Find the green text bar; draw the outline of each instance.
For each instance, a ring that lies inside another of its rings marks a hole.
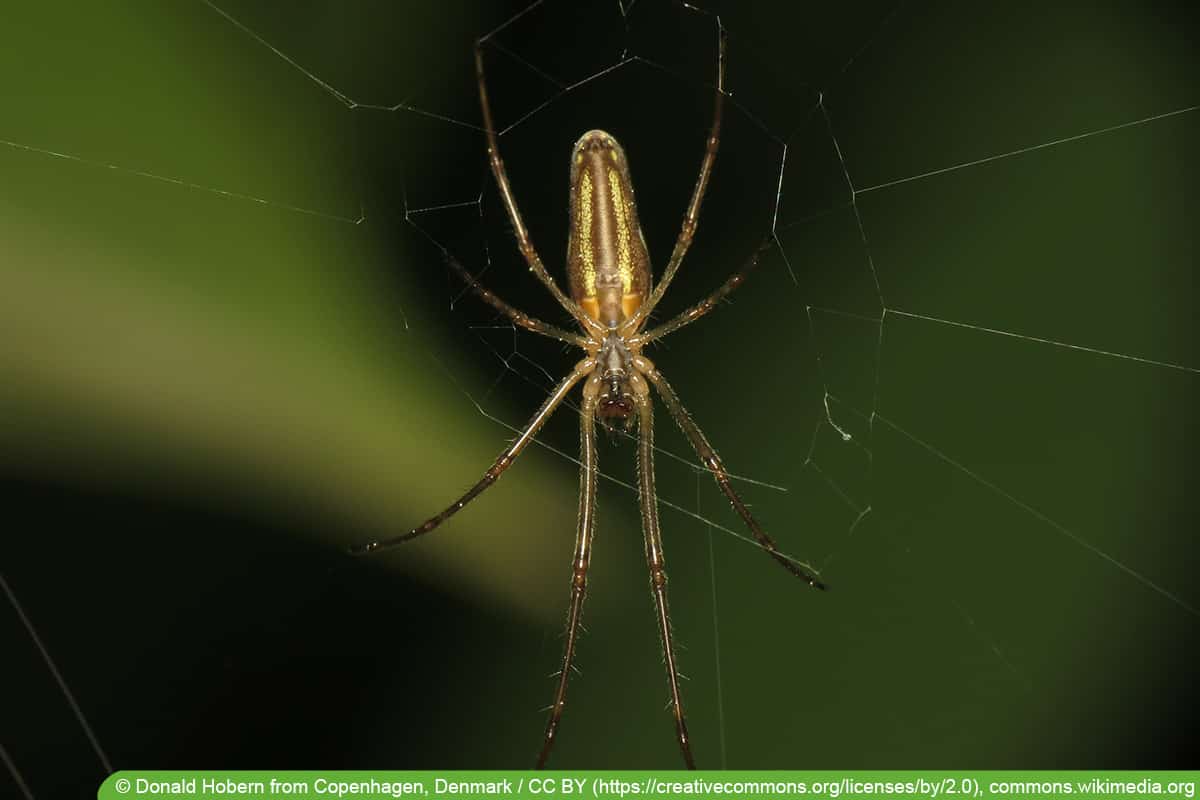
[[[423,798],[455,800],[575,798],[777,798],[815,797],[820,798],[1065,798],[1194,798],[1200,771],[852,771],[716,771],[691,772],[667,771],[228,771],[119,771],[105,780],[98,792],[99,800],[185,799],[312,800]]]

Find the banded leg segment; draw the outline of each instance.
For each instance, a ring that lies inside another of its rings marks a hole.
[[[757,264],[761,257],[772,245],[769,238],[760,245],[745,264],[708,297],[671,319],[635,338],[637,344],[644,345],[670,334],[709,313],[717,304],[740,286],[750,272]]]
[[[579,362],[568,376],[561,381],[513,442],[496,460],[479,481],[454,503],[408,532],[384,539],[371,541],[351,549],[351,554],[362,555],[393,547],[412,540],[432,531],[491,486],[516,459],[536,435],[573,386],[580,380],[594,371],[595,359],[588,358]]]
[[[692,445],[700,461],[713,475],[719,487],[759,544],[771,557],[793,575],[815,588],[823,590],[827,588],[815,575],[802,568],[779,551],[775,542],[759,525],[733,487],[728,473],[716,452],[698,426],[692,419],[669,384],[649,359],[637,355],[634,360],[634,366],[646,376],[658,392],[678,425]]]
[[[665,557],[658,514],[653,457],[653,407],[647,388],[638,398],[639,424],[638,446],[639,452],[639,502],[642,519],[646,555],[650,576],[651,592],[658,620],[677,736],[686,766],[690,769],[696,768],[690,745],[690,740],[683,710],[667,595],[667,577],[665,569]]]
[[[726,61],[727,35],[718,18],[718,71],[714,94],[714,107],[712,121],[696,184],[686,212],[680,233],[662,276],[646,301],[623,325],[623,331],[635,331],[647,320],[671,283],[694,238],[698,224],[701,205],[709,184],[719,147],[723,114],[724,84]]]
[[[482,113],[487,140],[489,162],[521,253],[532,271],[551,293],[557,302],[581,324],[585,330],[589,330],[598,335],[604,335],[604,329],[597,321],[586,315],[576,302],[565,294],[550,275],[535,248],[516,204],[500,151],[492,115],[486,84],[483,56],[484,39],[476,43],[475,54],[476,75]]]
[[[584,400],[581,412],[581,451],[580,494],[577,536],[572,566],[571,594],[562,665],[540,753],[536,765],[539,769],[544,767],[554,743],[565,704],[566,691],[573,660],[586,592],[587,575],[590,561],[596,502],[597,477],[598,473],[594,415],[600,386],[599,376],[595,372],[584,389]]]
[[[504,301],[493,292],[482,285],[444,246],[440,248],[444,260],[480,299],[508,317],[516,325],[541,335],[584,348],[589,340],[575,333],[570,332],[531,316]]]

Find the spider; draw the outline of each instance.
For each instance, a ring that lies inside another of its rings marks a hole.
[[[581,620],[591,554],[598,473],[596,439],[597,423],[609,429],[619,422],[630,431],[636,422],[639,466],[639,502],[652,595],[664,655],[676,734],[687,768],[695,768],[681,697],[667,596],[667,579],[654,482],[652,386],[761,548],[795,576],[817,589],[825,585],[781,553],[732,487],[729,474],[708,439],[686,411],[673,389],[642,349],[703,316],[740,285],[769,245],[769,237],[730,278],[708,297],[672,319],[646,331],[646,322],[669,286],[693,240],[719,146],[723,104],[727,37],[718,19],[719,45],[712,121],[696,183],[675,246],[659,282],[652,285],[649,256],[637,214],[628,163],[622,147],[609,133],[593,129],[578,139],[571,153],[567,268],[570,296],[565,295],[546,269],[523,222],[501,156],[487,92],[482,48],[487,38],[475,42],[475,69],[490,166],[523,259],[561,306],[581,325],[580,335],[526,315],[481,285],[444,246],[440,255],[477,296],[524,329],[580,347],[586,356],[560,381],[518,436],[476,483],[454,503],[406,533],[366,543],[351,551],[361,555],[396,546],[428,534],[489,488],[510,467],[577,383],[582,383],[580,500],[562,665],[536,765],[544,768],[558,733]]]

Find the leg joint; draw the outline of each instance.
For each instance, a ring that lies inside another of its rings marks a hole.
[[[653,589],[657,592],[665,589],[668,582],[668,578],[664,568],[661,563],[651,565],[651,584]]]
[[[587,580],[587,575],[589,563],[586,559],[579,559],[574,562],[571,583],[573,589],[581,591],[586,590]]]

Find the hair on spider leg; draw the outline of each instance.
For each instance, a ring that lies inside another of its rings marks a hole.
[[[582,676],[583,674],[576,664],[571,664],[571,672],[576,675]],[[561,669],[547,675],[547,678],[553,679],[561,677],[562,673]]]
[[[555,634],[555,638],[561,640],[567,638],[568,633],[564,630],[560,630]],[[581,625],[576,626],[578,633],[589,634],[590,632]]]

